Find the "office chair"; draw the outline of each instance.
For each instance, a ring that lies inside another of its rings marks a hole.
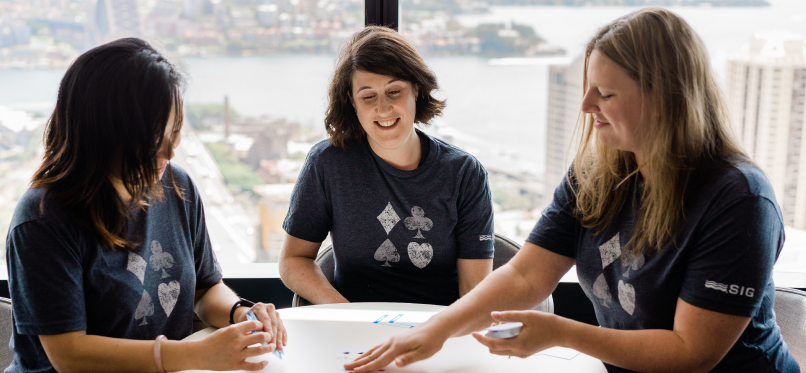
[[[0,347],[0,369],[3,369],[11,364],[15,353],[9,348],[9,343],[11,339],[13,326],[11,299],[0,297],[0,343],[4,343],[4,345]]]
[[[493,270],[494,270],[505,264],[514,257],[517,253],[520,247],[515,241],[496,233],[495,236],[494,247]],[[332,245],[329,245],[323,250],[319,252],[315,260],[332,286],[335,282],[334,276],[335,268],[335,263]],[[554,313],[554,305],[552,296],[550,294],[549,297],[534,309],[540,311],[550,313]],[[295,293],[292,300],[292,307],[306,306],[312,304]]]
[[[774,310],[777,323],[781,330],[782,337],[789,347],[792,354],[799,365],[806,366],[806,292],[789,288],[785,288],[777,287],[775,294]]]

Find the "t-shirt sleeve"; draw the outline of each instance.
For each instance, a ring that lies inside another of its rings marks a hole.
[[[527,239],[531,243],[558,254],[568,257],[575,258],[576,239],[581,229],[581,225],[574,215],[575,201],[574,194],[568,181],[565,177],[562,182],[556,187],[552,202],[547,206]],[[572,180],[573,176],[569,174]]]
[[[222,271],[219,263],[213,251],[206,224],[204,208],[197,189],[195,185],[193,185],[195,214],[193,217],[195,221],[194,254],[196,277],[196,290],[206,289],[211,287],[220,281],[223,277]]]
[[[705,219],[698,225],[699,236],[696,240],[696,247],[692,249],[681,291],[680,298],[692,305],[712,311],[742,316],[751,316],[756,313],[764,295],[764,289],[770,280],[773,266],[784,239],[784,230],[780,213],[773,202],[761,196],[750,196],[735,201],[715,212],[705,215]]]
[[[87,325],[83,284],[83,272],[80,248],[81,242],[77,242],[76,235],[54,221],[35,220],[19,224],[8,233],[6,245],[10,292],[15,323],[18,333],[28,335],[51,335],[87,329]]]
[[[457,212],[458,216],[455,232],[457,243],[457,259],[492,259],[494,255],[494,235],[492,203],[491,194],[487,177],[487,173],[481,165],[476,162],[475,167],[471,167],[467,177],[463,180],[464,184],[463,192],[458,202]]]
[[[308,155],[292,193],[288,213],[283,224],[283,229],[291,236],[311,242],[323,242],[332,228],[332,209],[324,187],[324,180],[323,167],[320,150],[316,146]]]

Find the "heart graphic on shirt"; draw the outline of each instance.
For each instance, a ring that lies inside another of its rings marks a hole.
[[[174,280],[167,284],[163,283],[158,286],[158,290],[159,300],[162,308],[169,317],[176,304],[180,293],[180,285],[178,281]]]
[[[433,249],[431,245],[427,243],[419,244],[414,242],[410,242],[408,246],[408,254],[411,261],[415,266],[421,269],[428,265],[433,257]]]
[[[622,307],[628,314],[633,315],[635,308],[635,290],[633,286],[627,283],[624,283],[623,280],[619,280],[618,289],[618,293],[619,301]]]

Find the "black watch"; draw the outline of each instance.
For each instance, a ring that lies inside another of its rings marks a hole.
[[[233,318],[236,308],[241,307],[239,306],[251,307],[255,305],[255,303],[251,301],[247,300],[243,298],[240,298],[239,300],[235,302],[231,309],[230,314],[229,322],[230,324],[234,324],[235,323]]]

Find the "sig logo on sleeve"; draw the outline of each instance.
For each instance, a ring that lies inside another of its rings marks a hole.
[[[755,289],[751,287],[746,287],[733,284],[729,285],[719,283],[714,281],[706,280],[705,283],[705,287],[711,289],[721,291],[728,294],[746,296],[750,298],[754,298]]]

